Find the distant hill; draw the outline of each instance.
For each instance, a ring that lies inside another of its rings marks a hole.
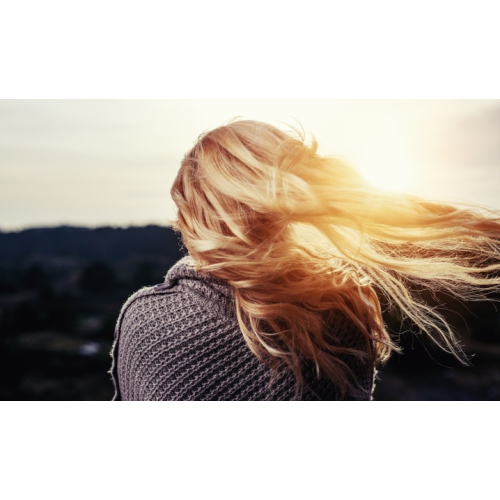
[[[112,399],[112,385],[107,372],[110,366],[109,356],[116,320],[124,301],[135,291],[145,286],[163,282],[167,270],[184,255],[178,235],[170,228],[152,225],[144,227],[115,228],[105,227],[93,229],[67,226],[31,229],[15,232],[0,232],[0,400],[73,400]]]
[[[28,258],[36,257],[73,257],[79,260],[100,261],[110,263],[126,259],[138,255],[153,257],[165,257],[174,262],[184,255],[179,237],[171,228],[152,225],[144,227],[116,228],[102,227],[93,229],[78,227],[63,226],[59,227],[30,229],[17,232],[0,232],[0,264],[7,265],[17,263],[21,263]]]

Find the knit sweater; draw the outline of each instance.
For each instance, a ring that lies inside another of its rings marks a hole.
[[[272,370],[255,356],[246,343],[237,321],[233,287],[209,274],[201,274],[195,270],[192,260],[188,255],[171,268],[162,284],[141,289],[130,297],[123,306],[116,325],[114,343],[111,354],[112,360],[111,374],[115,389],[114,400],[339,400],[339,390],[325,377],[318,378],[314,366],[304,366],[304,389],[297,394],[294,373],[284,364],[274,376]],[[365,395],[362,399],[371,399],[374,372],[370,365],[352,356],[341,358],[352,370]],[[332,326],[346,345],[360,347],[361,336],[352,323],[337,316]],[[349,395],[344,399],[356,399]]]

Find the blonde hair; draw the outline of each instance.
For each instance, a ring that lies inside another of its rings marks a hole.
[[[181,232],[184,244],[200,270],[225,280],[234,287],[237,317],[244,338],[255,355],[277,370],[282,360],[289,364],[301,388],[303,360],[315,363],[317,373],[327,376],[344,395],[357,389],[352,373],[340,354],[366,359],[374,366],[386,360],[398,346],[388,333],[382,318],[381,300],[389,309],[411,320],[445,350],[465,362],[466,357],[450,326],[440,312],[422,300],[418,293],[419,288],[441,291],[463,300],[481,300],[498,289],[500,223],[498,214],[475,206],[457,206],[426,201],[416,197],[377,190],[364,180],[356,170],[335,158],[318,155],[315,139],[308,145],[299,131],[296,138],[266,123],[242,120],[232,122],[204,134],[184,158],[170,193],[178,208],[178,217],[172,226]],[[323,324],[323,311],[336,310],[353,323],[364,340],[365,349],[348,348]]]

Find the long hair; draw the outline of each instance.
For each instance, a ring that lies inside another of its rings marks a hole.
[[[413,196],[385,192],[374,188],[353,168],[334,158],[317,154],[316,140],[306,143],[303,133],[288,134],[266,123],[242,120],[231,122],[202,135],[183,160],[171,192],[178,209],[178,215],[172,226],[181,232],[184,244],[200,271],[210,273],[234,286],[238,322],[249,348],[262,360],[275,369],[285,361],[294,372],[299,388],[303,383],[302,369],[304,359],[314,363],[317,373],[327,377],[344,393],[356,390],[356,382],[342,355],[355,356],[375,365],[385,361],[397,346],[384,325],[381,305],[411,321],[444,349],[466,363],[466,357],[452,329],[442,314],[420,297],[419,288],[443,292],[462,300],[482,300],[499,288],[500,222],[498,214],[478,207],[430,202]],[[324,324],[324,311],[336,311],[355,324],[365,347],[358,349],[346,346]]]

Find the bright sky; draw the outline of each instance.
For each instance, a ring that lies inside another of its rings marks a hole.
[[[215,127],[236,116],[265,121],[284,128],[283,122],[295,125],[300,122],[307,133],[314,133],[320,144],[320,152],[342,158],[360,170],[371,182],[387,189],[398,189],[433,198],[469,201],[500,209],[500,100],[0,100],[0,229],[7,230],[64,224],[95,226],[99,225],[162,224],[176,215],[169,191],[183,155],[203,131]]]

